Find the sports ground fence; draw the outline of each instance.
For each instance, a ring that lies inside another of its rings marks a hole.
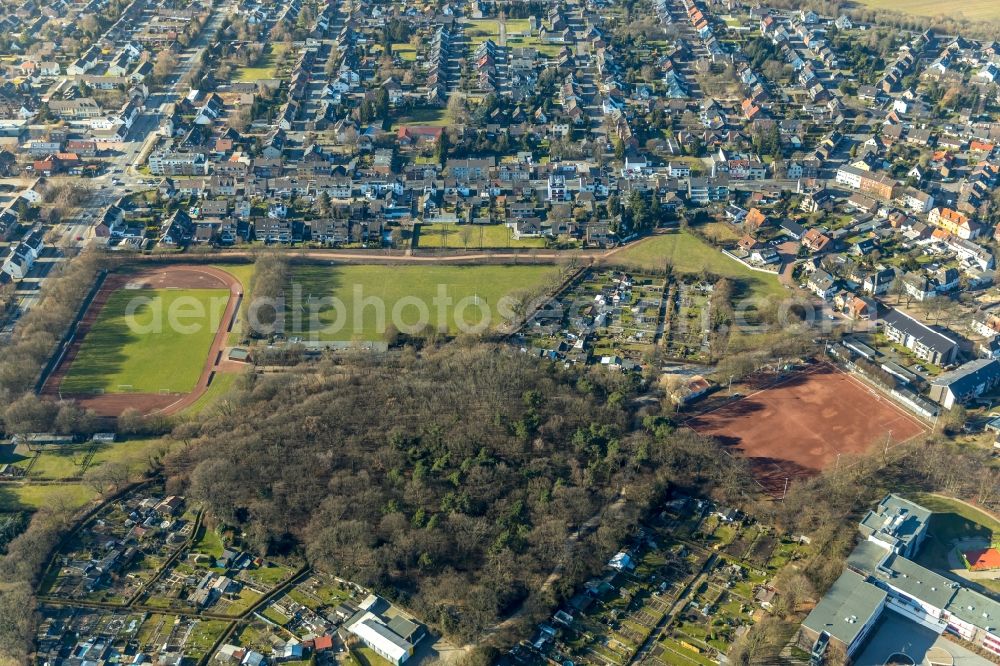
[[[108,274],[108,270],[101,270],[90,291],[84,299],[74,318],[59,343],[56,351],[43,368],[35,386],[35,393],[41,393],[50,376],[59,366],[76,336],[79,324],[100,291]]]
[[[908,390],[886,385],[883,381],[873,376],[854,362],[854,354],[851,349],[841,344],[835,344],[827,347],[827,353],[841,361],[848,371],[864,377],[867,381],[874,385],[883,393],[891,397],[894,401],[913,413],[927,420],[932,420],[939,414],[940,408],[935,404]]]

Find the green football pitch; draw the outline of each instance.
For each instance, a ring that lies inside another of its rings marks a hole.
[[[414,325],[426,314],[426,323],[433,331],[446,327],[451,334],[460,332],[460,322],[473,327],[483,322],[483,313],[489,311],[488,328],[493,328],[503,320],[501,299],[516,292],[534,294],[557,281],[559,270],[556,266],[483,265],[476,266],[298,266],[293,272],[292,283],[286,293],[286,330],[289,336],[328,341],[383,340],[386,326],[397,320],[397,328]],[[314,307],[317,326],[310,325],[310,307]],[[322,307],[309,305],[324,299],[335,299]],[[299,323],[294,321],[298,309]],[[443,293],[444,299],[436,300]]]
[[[166,392],[187,393],[194,388],[203,369],[230,296],[229,290],[220,289],[152,289],[130,290],[123,289],[112,294],[99,313],[97,319],[86,335],[60,387],[62,393],[111,393],[130,392],[153,393]]]

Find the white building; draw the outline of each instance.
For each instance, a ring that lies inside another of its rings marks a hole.
[[[365,614],[346,629],[357,637],[380,656],[397,666],[403,663],[413,654],[414,646],[396,634],[377,616],[370,612]]]
[[[565,201],[569,199],[569,190],[568,190],[565,176],[560,174],[550,174],[547,185],[547,197],[548,201]]]
[[[8,254],[0,268],[0,272],[7,273],[13,280],[20,280],[25,278],[44,248],[43,236],[41,230],[33,230],[22,241],[11,247]]]

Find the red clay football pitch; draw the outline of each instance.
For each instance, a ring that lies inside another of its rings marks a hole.
[[[713,437],[732,450],[747,457],[758,481],[768,490],[780,492],[786,480],[813,475],[837,463],[840,456],[862,454],[877,446],[900,444],[929,430],[922,421],[859,380],[826,363],[822,363],[794,374],[744,397],[688,419],[685,424],[700,434]]]

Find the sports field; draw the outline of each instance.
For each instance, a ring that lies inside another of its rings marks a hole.
[[[482,323],[482,312],[489,311],[491,329],[500,320],[498,309],[502,297],[517,292],[537,293],[559,277],[559,269],[554,266],[449,266],[433,265],[373,266],[299,266],[294,269],[291,287],[286,292],[286,331],[289,336],[328,341],[383,340],[385,328],[395,320],[406,326],[412,326],[423,318],[434,331],[445,325],[450,333],[459,333],[459,322],[474,325]],[[315,310],[319,330],[309,325],[309,307]],[[320,307],[318,299],[331,297],[340,300]],[[450,303],[435,303],[441,289]],[[297,310],[300,314],[300,323],[295,321]],[[297,304],[295,293],[302,294]]]
[[[438,223],[420,225],[420,232],[415,245],[423,249],[446,248],[469,249],[522,248],[545,248],[545,238],[531,238],[515,239],[510,228],[503,224],[481,225]]]
[[[963,19],[971,21],[993,21],[1000,20],[1000,2],[995,0],[857,0],[860,4],[872,9],[880,9],[927,17],[943,17],[951,19]]]
[[[230,290],[214,289],[121,289],[111,294],[83,341],[61,384],[64,393],[112,393],[127,392],[150,393],[186,393],[194,388],[205,365],[206,359],[229,299]],[[134,305],[137,298],[144,299],[138,307]]]
[[[190,406],[204,393],[214,372],[226,370],[219,364],[243,297],[242,277],[250,272],[242,266],[230,267],[232,273],[210,265],[174,265],[146,268],[128,267],[108,275],[76,326],[73,337],[59,354],[57,365],[45,382],[41,394],[55,398],[73,400],[82,408],[91,409],[100,416],[116,417],[131,407],[145,413],[173,414]]]
[[[691,417],[685,424],[700,434],[714,437],[724,445],[748,458],[759,482],[766,488],[780,493],[785,480],[812,475],[837,464],[842,457],[866,453],[874,447],[904,442],[928,431],[924,423],[857,379],[827,364],[820,364],[805,371],[795,373],[771,385],[714,409]]]

